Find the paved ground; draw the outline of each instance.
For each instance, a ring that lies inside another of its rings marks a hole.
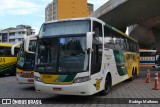
[[[155,71],[151,71],[151,83],[145,83],[146,76],[146,72],[145,69],[147,68],[143,68],[138,78],[137,78],[133,81],[128,81],[128,80],[118,84],[112,87],[108,95],[106,96],[101,96],[98,94],[91,96],[87,97],[71,96],[61,96],[50,94],[48,94],[36,93],[33,85],[22,84],[18,84],[15,76],[8,76],[0,77],[0,98],[42,98],[48,103],[50,103],[55,102],[59,104],[54,104],[38,105],[36,106],[57,107],[89,107],[87,106],[96,107],[136,107],[134,106],[143,107],[156,107],[154,106],[160,107],[160,105],[150,104],[129,104],[131,105],[123,104],[104,104],[105,100],[112,101],[116,101],[120,103],[124,102],[124,98],[130,98],[126,100],[129,100],[134,101],[138,98],[142,98],[143,99],[138,99],[140,101],[146,98],[150,98],[146,100],[154,100],[151,98],[158,98],[160,102],[160,90],[155,90],[151,89],[154,87],[154,75]],[[17,105],[0,105],[0,107],[6,107],[10,106],[17,107]],[[18,105],[21,106],[27,106],[31,107],[34,105]],[[118,99],[113,99],[115,98],[120,98]],[[134,98],[136,99],[131,99]]]

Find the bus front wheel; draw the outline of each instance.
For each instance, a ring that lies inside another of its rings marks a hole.
[[[111,83],[111,79],[110,75],[107,75],[106,80],[105,78],[105,83],[104,90],[101,91],[101,95],[107,95],[110,89]]]

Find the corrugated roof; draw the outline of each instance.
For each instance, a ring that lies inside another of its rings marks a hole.
[[[18,28],[11,27],[9,28],[4,29],[1,31],[12,30],[16,30]]]

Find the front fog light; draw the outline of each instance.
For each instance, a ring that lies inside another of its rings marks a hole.
[[[34,76],[34,80],[40,82],[42,82],[42,79],[40,77]]]
[[[85,76],[87,77],[79,77],[74,80],[74,84],[75,83],[85,82],[90,80],[89,76]]]

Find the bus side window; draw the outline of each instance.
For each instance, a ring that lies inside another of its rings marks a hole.
[[[0,47],[0,56],[4,56],[5,54],[5,52],[4,47]]]
[[[130,60],[130,54],[127,54],[126,57],[127,60]]]
[[[7,47],[5,47],[5,55],[10,56],[11,56],[11,48]]]
[[[134,62],[136,59],[135,54],[132,54],[132,58]]]
[[[19,51],[19,48],[15,48],[15,55],[16,57]]]
[[[102,59],[102,24],[98,23],[99,22],[94,22],[93,26],[93,30],[95,33],[93,36],[93,41],[92,48],[93,48],[91,66],[91,74],[94,74],[100,72],[101,65]]]
[[[104,27],[104,48],[108,48],[106,49],[110,48],[113,49],[115,44],[114,43],[113,36],[111,30],[109,29],[105,26]]]

